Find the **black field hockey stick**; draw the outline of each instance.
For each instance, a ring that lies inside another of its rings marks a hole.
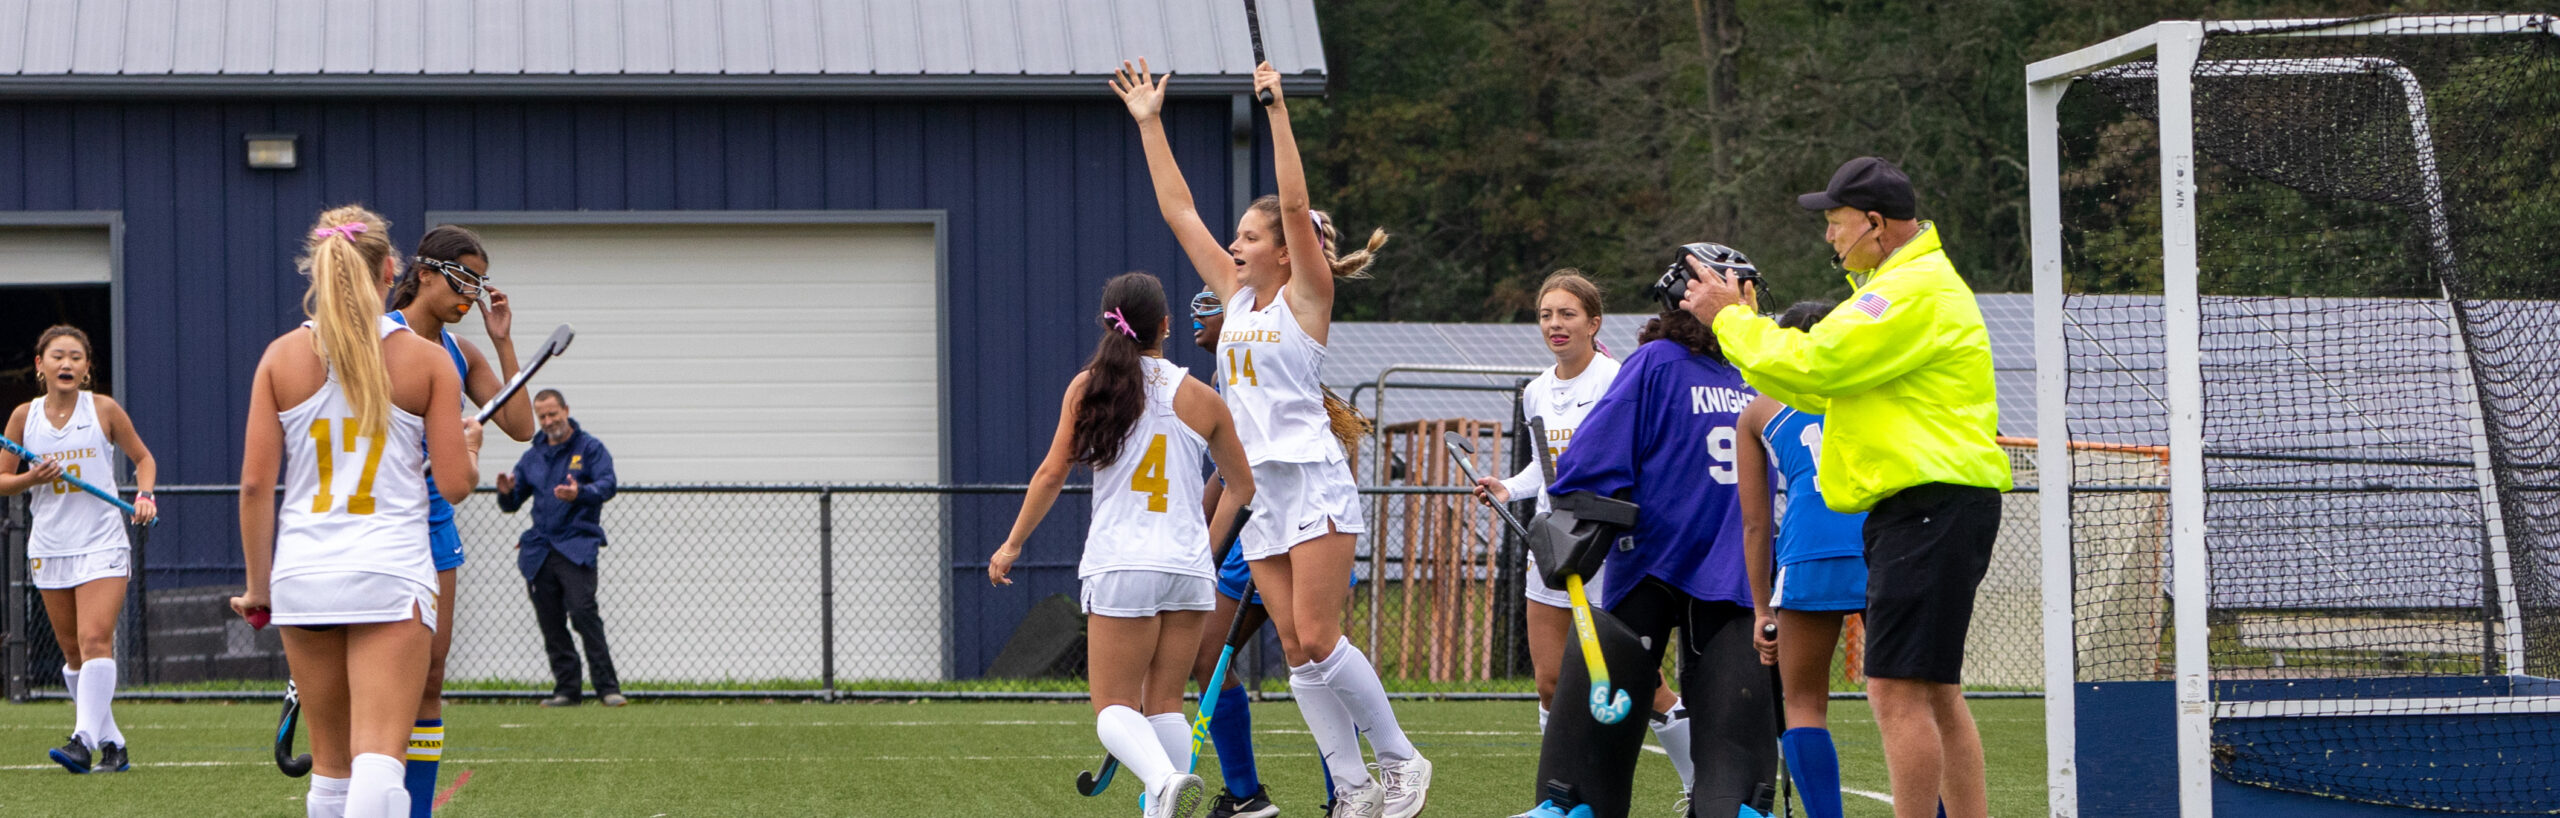
[[[1076,784],[1079,794],[1088,797],[1098,796],[1108,787],[1120,766],[1119,761],[1106,752],[1098,775],[1092,771],[1079,771]]]
[[[1787,727],[1783,687],[1783,678],[1779,664],[1773,662],[1769,667],[1772,686],[1771,698],[1776,719],[1776,726],[1782,738]],[[1787,818],[1790,814],[1792,799],[1792,779],[1786,766],[1782,748],[1777,774],[1780,785],[1781,799],[1777,818]],[[1778,627],[1775,622],[1762,626],[1761,633],[1764,638],[1774,643],[1777,637]]]
[[[1253,57],[1256,68],[1267,61],[1261,31],[1257,0],[1243,0]],[[1273,105],[1275,101],[1273,94],[1267,90],[1257,89],[1257,103],[1266,107]]]
[[[563,324],[558,326],[536,351],[529,363],[513,378],[509,380],[495,397],[481,408],[474,418],[474,422],[485,424],[498,412],[501,407],[523,390],[530,380],[551,358],[564,353],[574,339],[575,331],[569,324]]]
[[[1472,468],[1468,455],[1473,453],[1473,447],[1455,432],[1446,432],[1444,437],[1448,450],[1469,483],[1473,485],[1480,479]],[[1505,503],[1501,502],[1489,503],[1499,516],[1525,545],[1530,533]]]
[[[313,766],[313,759],[309,753],[293,754],[294,737],[298,724],[299,708],[298,691],[294,683],[288,680],[273,747],[273,758],[278,769],[287,776],[297,778],[307,775]]]

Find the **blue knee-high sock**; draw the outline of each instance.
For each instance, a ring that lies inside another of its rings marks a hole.
[[[1781,737],[1782,754],[1809,818],[1842,818],[1843,812],[1838,755],[1830,733],[1823,728],[1794,728],[1784,732]]]
[[[433,807],[444,740],[444,727],[441,718],[415,720],[405,763],[404,789],[410,794],[410,814],[412,818],[430,818]]]
[[[1258,777],[1252,740],[1252,728],[1246,692],[1240,685],[1220,691],[1214,704],[1209,730],[1226,791],[1240,798],[1250,798],[1262,791],[1263,784]]]

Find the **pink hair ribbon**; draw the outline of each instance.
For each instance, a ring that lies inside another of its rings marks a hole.
[[[1138,335],[1124,317],[1121,310],[1114,308],[1104,313],[1104,317],[1109,318],[1116,329],[1134,340],[1138,339]]]
[[[333,234],[345,239],[352,241],[354,235],[368,232],[368,226],[364,223],[359,221],[343,223],[339,225],[319,228],[314,230],[311,236],[315,239],[324,239]]]

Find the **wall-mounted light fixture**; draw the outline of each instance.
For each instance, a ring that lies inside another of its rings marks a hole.
[[[251,133],[245,135],[247,166],[253,169],[283,170],[296,168],[298,164],[297,147],[297,135],[290,133]]]

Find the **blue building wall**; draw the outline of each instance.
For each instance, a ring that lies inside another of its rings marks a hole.
[[[363,201],[390,218],[398,246],[412,247],[428,211],[941,209],[948,212],[949,478],[960,483],[1024,481],[1054,428],[1059,396],[1098,334],[1092,307],[1106,278],[1133,269],[1158,273],[1177,303],[1200,286],[1159,217],[1134,126],[1116,99],[1062,101],[202,101],[0,102],[0,211],[120,211],[126,346],[117,390],[160,462],[162,485],[236,482],[250,375],[266,342],[300,321],[303,281],[291,268],[303,231],[321,207]],[[951,538],[955,667],[963,677],[980,673],[1033,600],[1073,589],[1084,503],[1061,502],[1010,589],[988,589],[982,566],[1014,515],[1013,497],[955,500]],[[160,588],[240,581],[237,523],[228,498],[173,498],[147,552],[147,582]],[[1229,102],[1217,99],[1173,102],[1166,120],[1203,215],[1221,236],[1231,233]],[[242,134],[270,130],[301,135],[301,169],[254,172],[242,162]],[[1172,351],[1176,360],[1205,373],[1211,361],[1185,344]]]

